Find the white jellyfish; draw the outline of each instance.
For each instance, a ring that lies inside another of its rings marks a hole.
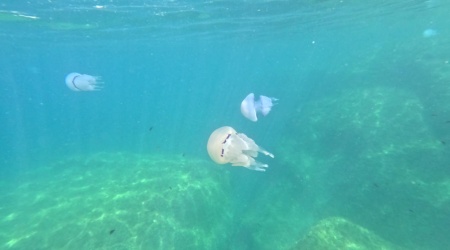
[[[424,29],[423,34],[422,32],[424,38],[428,38],[438,35],[438,32],[435,30],[430,28],[425,30]]]
[[[274,155],[260,147],[251,139],[242,133],[238,133],[231,127],[225,126],[217,129],[210,135],[207,146],[207,150],[209,155],[213,161],[219,164],[223,164],[230,163],[234,166],[241,166],[252,170],[261,171],[265,171],[268,166],[269,165],[258,162],[254,159],[261,153],[274,159]]]
[[[254,95],[255,94],[251,93],[242,101],[241,106],[241,113],[248,119],[255,122],[258,120],[257,117],[257,112],[261,113],[265,116],[270,112],[272,107],[272,106],[276,104],[272,102],[278,100],[278,99],[261,95],[260,94],[260,99],[256,101],[254,99]]]
[[[96,91],[102,89],[101,85],[103,83],[99,81],[102,79],[98,76],[93,76],[84,74],[76,73],[71,73],[66,76],[65,80],[66,84],[71,90],[76,91]]]

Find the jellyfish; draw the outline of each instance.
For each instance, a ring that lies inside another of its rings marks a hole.
[[[258,121],[257,120],[257,112],[261,113],[265,116],[270,112],[272,107],[275,103],[273,103],[273,101],[277,101],[278,99],[261,95],[260,94],[260,99],[256,101],[254,99],[254,95],[255,94],[251,93],[242,101],[241,106],[241,113],[248,119],[254,122]]]
[[[422,32],[424,38],[428,38],[438,35],[438,32],[435,30],[430,28],[425,30],[424,29],[423,34]]]
[[[217,129],[210,135],[207,146],[207,150],[209,155],[213,161],[219,164],[225,164],[230,163],[234,166],[241,166],[252,170],[261,171],[265,171],[268,166],[269,165],[258,162],[254,159],[261,153],[274,159],[274,155],[265,150],[259,146],[251,139],[242,133],[238,133],[231,127],[225,126]]]
[[[76,91],[96,91],[101,89],[101,86],[102,82],[100,82],[101,78],[97,76],[93,76],[84,74],[75,73],[71,73],[66,76],[65,80],[66,84],[71,90]]]

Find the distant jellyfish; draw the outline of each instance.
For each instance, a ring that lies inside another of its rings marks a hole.
[[[278,99],[261,95],[260,94],[260,99],[256,101],[254,99],[254,95],[255,94],[251,93],[242,101],[241,106],[241,113],[248,119],[255,122],[258,120],[257,117],[257,112],[261,113],[265,116],[270,112],[272,107],[275,103],[272,102],[279,100]]]
[[[429,38],[437,35],[439,33],[436,30],[432,29],[429,28],[429,29],[424,30],[422,34],[424,38]]]
[[[231,127],[225,126],[217,129],[210,135],[207,146],[207,150],[209,155],[213,161],[219,164],[225,164],[230,163],[234,166],[241,166],[252,170],[261,171],[265,171],[268,166],[269,165],[258,162],[254,159],[261,153],[274,159],[274,155],[260,147],[251,139],[242,133],[238,133]]]
[[[71,73],[66,76],[65,80],[66,84],[71,90],[76,91],[96,91],[101,89],[101,86],[102,82],[100,82],[101,78],[97,76],[93,76],[84,74],[75,73]]]

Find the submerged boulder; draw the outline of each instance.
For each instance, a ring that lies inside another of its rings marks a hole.
[[[448,147],[434,127],[430,125],[435,117],[427,113],[422,99],[414,92],[407,89],[390,86],[361,86],[339,90],[334,93],[312,101],[292,121],[287,129],[289,135],[282,139],[280,145],[285,153],[280,156],[287,167],[301,177],[302,184],[315,198],[312,205],[314,218],[321,218],[339,215],[361,224],[368,225],[383,238],[406,247],[438,248],[450,243],[443,229],[450,221],[446,216],[449,212],[448,177],[448,164],[449,160]],[[405,238],[412,239],[404,242]]]
[[[393,250],[399,250],[400,248],[381,238],[372,232],[343,218],[337,217],[331,217],[322,220],[312,227],[306,235],[300,240],[296,244],[291,250],[325,250],[329,249],[331,250],[340,249],[353,250],[351,249],[360,250],[370,250],[374,249]]]
[[[140,155],[125,153],[101,153],[96,155],[74,157],[62,160],[54,164],[24,173],[17,187],[2,195],[6,197],[16,197],[16,202],[7,204],[2,208],[8,219],[0,221],[0,227],[11,229],[3,231],[0,241],[12,249],[163,249],[220,249],[228,238],[230,211],[228,192],[229,187],[227,175],[223,172],[211,167],[210,162],[179,155]]]

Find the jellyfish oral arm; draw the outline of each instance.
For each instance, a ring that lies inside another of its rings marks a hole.
[[[249,170],[261,171],[263,172],[267,170],[265,169],[269,167],[268,166],[267,164],[263,164],[255,161],[255,164],[253,165],[251,165],[245,168],[251,169]]]
[[[102,89],[102,86],[103,82],[101,81],[101,77],[97,76],[83,75],[82,76],[84,82],[83,87],[82,89],[85,91],[97,91]]]
[[[260,147],[259,148],[258,152],[262,153],[263,154],[272,158],[274,158],[274,155],[271,153]]]
[[[252,158],[250,158],[250,163],[243,165],[239,163],[232,164],[232,166],[239,166],[244,167],[251,170],[260,171],[264,172],[268,168],[268,164],[265,164],[257,161]]]
[[[257,111],[262,113],[265,117],[271,110],[272,106],[273,106],[277,103],[273,103],[278,100],[278,99],[261,95],[259,100],[255,102],[255,107]]]
[[[251,157],[247,157],[243,156],[239,158],[241,159],[235,159],[235,162],[232,163],[232,166],[237,166],[244,167],[251,170],[260,171],[266,171],[267,167],[268,169],[268,164],[265,164],[257,161],[253,158]]]

